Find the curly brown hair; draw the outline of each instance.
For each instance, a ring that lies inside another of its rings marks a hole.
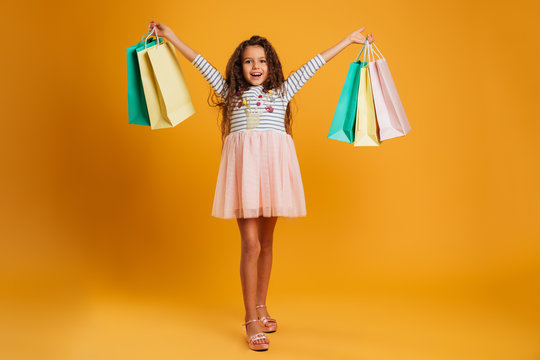
[[[285,93],[283,72],[281,63],[277,54],[274,48],[266,38],[254,34],[249,40],[242,41],[234,51],[226,66],[225,81],[227,85],[223,87],[230,89],[224,98],[211,87],[209,96],[207,100],[208,104],[213,107],[220,106],[221,122],[219,126],[221,130],[222,149],[223,147],[225,138],[230,132],[230,128],[232,109],[237,102],[236,93],[241,89],[247,89],[251,84],[246,81],[243,76],[242,57],[244,50],[249,46],[260,46],[264,49],[268,68],[268,76],[263,84],[263,90],[272,90],[277,91],[282,97]],[[289,102],[286,110],[284,123],[286,132],[292,136],[292,119],[291,102]]]

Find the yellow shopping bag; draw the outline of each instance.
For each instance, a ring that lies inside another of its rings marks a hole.
[[[360,81],[359,85],[356,118],[354,146],[379,146],[380,144],[378,133],[377,122],[371,86],[370,75],[366,61],[364,59],[363,63],[365,64],[360,71]]]
[[[154,46],[142,49],[137,54],[138,56],[141,75],[149,116],[151,129],[169,128],[175,126],[196,112],[191,102],[191,98],[173,46],[170,42],[161,43],[157,42]]]

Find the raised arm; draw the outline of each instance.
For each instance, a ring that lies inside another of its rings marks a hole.
[[[228,86],[225,80],[218,70],[213,67],[200,53],[195,58],[192,63],[201,73],[205,79],[219,95],[223,101],[226,97],[228,92]]]
[[[196,58],[197,52],[196,52],[186,44],[180,40],[176,34],[166,25],[152,20],[149,24],[149,31],[152,31],[154,35],[165,38],[173,44],[180,52],[185,58],[191,62]]]
[[[318,54],[311,59],[305,64],[287,78],[284,83],[285,90],[285,94],[284,98],[286,102],[289,102],[292,98],[316,72],[319,69],[326,63],[324,59],[321,55],[322,54]]]
[[[205,79],[220,96],[224,99],[227,92],[227,85],[223,77],[205,58],[190,47],[181,40],[178,37],[171,29],[164,24],[153,21],[151,21],[149,27],[150,30],[156,27],[158,36],[161,36],[166,38],[178,49],[180,53],[196,67],[201,73]]]
[[[355,43],[364,43],[366,39],[361,33],[365,28],[362,28],[353,32],[334,46],[315,56],[298,70],[291,75],[289,77],[285,82],[285,88],[286,90],[285,99],[288,103],[292,98],[316,72],[319,69],[330,60],[349,45]],[[373,36],[371,33],[367,38],[370,43],[373,42]]]
[[[361,32],[366,28],[362,26],[362,28],[353,32],[344,39],[335,45],[328,49],[322,52],[321,55],[326,63],[348,46],[354,43],[365,44],[366,38]],[[371,44],[373,41],[373,34],[368,34],[367,39]]]
[[[193,62],[198,53],[195,51],[181,40],[178,37],[174,32],[171,32],[171,33],[167,35],[167,39],[180,51],[185,58],[191,62]]]

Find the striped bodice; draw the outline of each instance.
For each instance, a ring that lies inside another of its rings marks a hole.
[[[231,120],[231,133],[248,130],[254,130],[259,131],[272,130],[286,132],[284,122],[287,105],[292,98],[316,72],[320,68],[326,63],[320,54],[318,54],[292,74],[285,80],[284,87],[285,91],[282,97],[275,89],[271,92],[265,93],[262,85],[251,86],[240,95],[234,94],[234,99]],[[228,87],[226,82],[222,75],[199,53],[192,63],[201,73],[205,79],[220,96],[223,100],[228,95]]]

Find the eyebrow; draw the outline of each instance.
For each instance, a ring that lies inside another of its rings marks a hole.
[[[244,60],[249,59],[253,59],[250,57],[245,57]],[[266,57],[264,55],[263,57],[259,57],[259,59],[262,59]]]

